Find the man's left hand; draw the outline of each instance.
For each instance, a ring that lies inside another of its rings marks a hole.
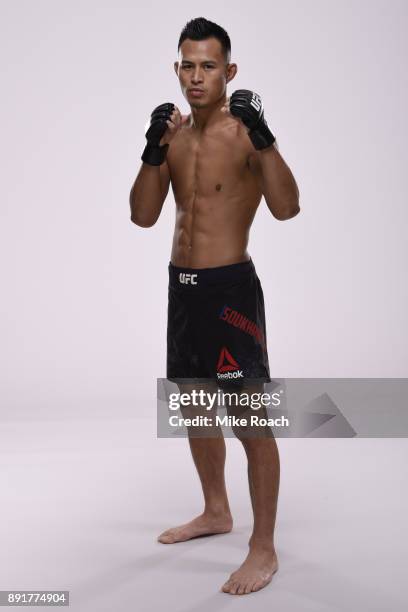
[[[264,117],[264,111],[262,101],[258,94],[249,90],[240,89],[235,91],[227,100],[225,104],[222,108],[223,112],[227,111],[232,115],[242,120],[243,124],[248,128],[248,135],[252,142],[256,150],[261,150],[270,146],[276,141],[275,137],[270,130]]]

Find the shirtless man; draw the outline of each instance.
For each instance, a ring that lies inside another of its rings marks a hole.
[[[184,96],[192,112],[184,117],[173,103],[162,104],[152,112],[143,162],[130,194],[131,220],[141,227],[152,227],[158,219],[171,182],[176,205],[176,220],[169,272],[169,292],[167,377],[212,377],[217,380],[238,376],[269,379],[262,289],[247,249],[250,227],[263,195],[271,214],[278,220],[290,219],[299,212],[299,192],[293,175],[277,149],[276,142],[264,119],[262,102],[256,93],[240,89],[227,99],[226,86],[237,74],[237,65],[230,62],[230,38],[223,28],[203,18],[196,18],[187,23],[181,34],[178,47],[179,59],[173,64]],[[254,517],[254,525],[247,557],[222,587],[222,591],[232,594],[247,594],[267,586],[278,567],[274,538],[280,469],[277,445],[273,437],[241,438],[247,458],[249,485]],[[202,535],[230,532],[233,524],[224,480],[225,444],[223,437],[207,438],[189,437],[191,452],[201,481],[204,497],[204,512],[188,523],[163,532],[158,539],[162,544],[173,544]],[[229,323],[232,310],[241,317],[239,326]]]

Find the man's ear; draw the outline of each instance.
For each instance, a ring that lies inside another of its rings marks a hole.
[[[180,62],[176,61],[174,63],[174,69],[177,75],[178,75],[178,71],[179,63]]]
[[[226,74],[226,81],[227,83],[231,81],[235,76],[237,73],[238,69],[237,64],[233,63],[231,63],[227,65]]]

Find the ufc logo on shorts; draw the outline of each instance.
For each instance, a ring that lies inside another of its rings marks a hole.
[[[198,284],[196,278],[197,278],[197,274],[182,273],[179,273],[179,281],[184,284],[191,284],[196,285]]]
[[[262,106],[262,104],[261,99],[259,95],[253,92],[252,98],[250,104],[259,112]]]

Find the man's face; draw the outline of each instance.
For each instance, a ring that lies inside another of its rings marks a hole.
[[[174,67],[179,80],[183,95],[187,100],[191,107],[202,108],[212,104],[224,96],[227,82],[236,74],[236,64],[227,64],[220,42],[215,37],[200,41],[195,41],[187,39],[181,44],[179,52],[179,61],[175,62]]]

